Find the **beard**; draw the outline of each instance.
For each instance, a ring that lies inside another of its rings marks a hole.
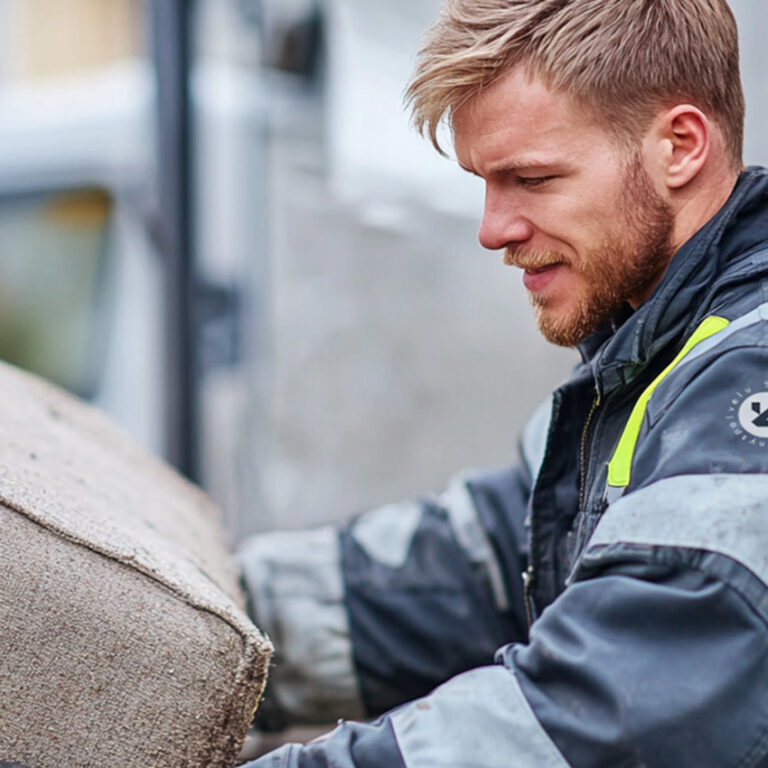
[[[529,269],[535,269],[557,263],[565,264],[579,275],[587,287],[571,309],[564,313],[552,312],[546,295],[529,293],[529,299],[534,309],[539,330],[547,340],[557,345],[571,347],[582,341],[607,321],[611,320],[632,297],[645,294],[660,278],[672,257],[674,249],[671,241],[674,217],[670,206],[656,191],[639,154],[635,152],[624,173],[623,191],[617,205],[618,229],[607,232],[603,242],[585,253],[576,262],[555,251],[507,249],[504,263]]]

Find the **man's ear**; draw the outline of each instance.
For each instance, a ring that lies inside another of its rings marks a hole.
[[[664,184],[670,189],[679,189],[687,185],[697,176],[708,160],[712,147],[712,125],[702,111],[692,105],[682,104],[674,107],[660,114],[655,122],[655,134],[661,149],[661,172]]]

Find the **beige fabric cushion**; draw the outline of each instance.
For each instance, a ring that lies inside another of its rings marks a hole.
[[[236,578],[220,531],[216,510],[203,494],[158,461],[139,451],[101,415],[34,377],[0,363],[0,761],[36,768],[107,768],[213,767],[232,766],[264,685],[271,646],[245,616]]]

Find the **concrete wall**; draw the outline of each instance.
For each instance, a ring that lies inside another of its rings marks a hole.
[[[502,464],[515,458],[517,433],[531,408],[564,377],[575,360],[574,353],[548,346],[536,331],[518,274],[502,266],[500,256],[483,252],[474,238],[482,203],[482,186],[412,133],[400,99],[422,34],[438,11],[440,0],[411,0],[406,4],[327,0],[329,63],[327,99],[313,102],[298,91],[273,106],[271,205],[273,356],[267,435],[249,460],[261,468],[245,528],[296,526],[345,516],[358,509],[439,487],[451,473],[463,467]],[[768,5],[762,0],[732,0],[742,31],[743,69],[748,101],[747,162],[768,162],[766,72],[768,50],[762,41],[768,25]]]
[[[741,53],[741,70],[747,105],[744,158],[746,163],[768,165],[768,82],[765,77],[768,70],[768,47],[765,42],[768,25],[768,5],[762,0],[730,0],[730,4],[739,25]]]

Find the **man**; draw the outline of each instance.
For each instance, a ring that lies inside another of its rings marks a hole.
[[[521,270],[543,334],[556,344],[579,345],[584,361],[534,416],[523,437],[520,467],[502,473],[459,480],[441,497],[368,513],[342,529],[265,536],[243,551],[244,573],[258,620],[279,648],[269,706],[305,721],[314,715],[380,718],[371,723],[343,722],[326,739],[301,747],[292,744],[255,762],[254,766],[397,768],[691,767],[768,766],[768,334],[768,172],[741,168],[743,110],[735,22],[724,0],[451,0],[423,50],[408,94],[417,126],[437,140],[440,119],[448,117],[459,164],[486,181],[486,205],[479,240]]]

